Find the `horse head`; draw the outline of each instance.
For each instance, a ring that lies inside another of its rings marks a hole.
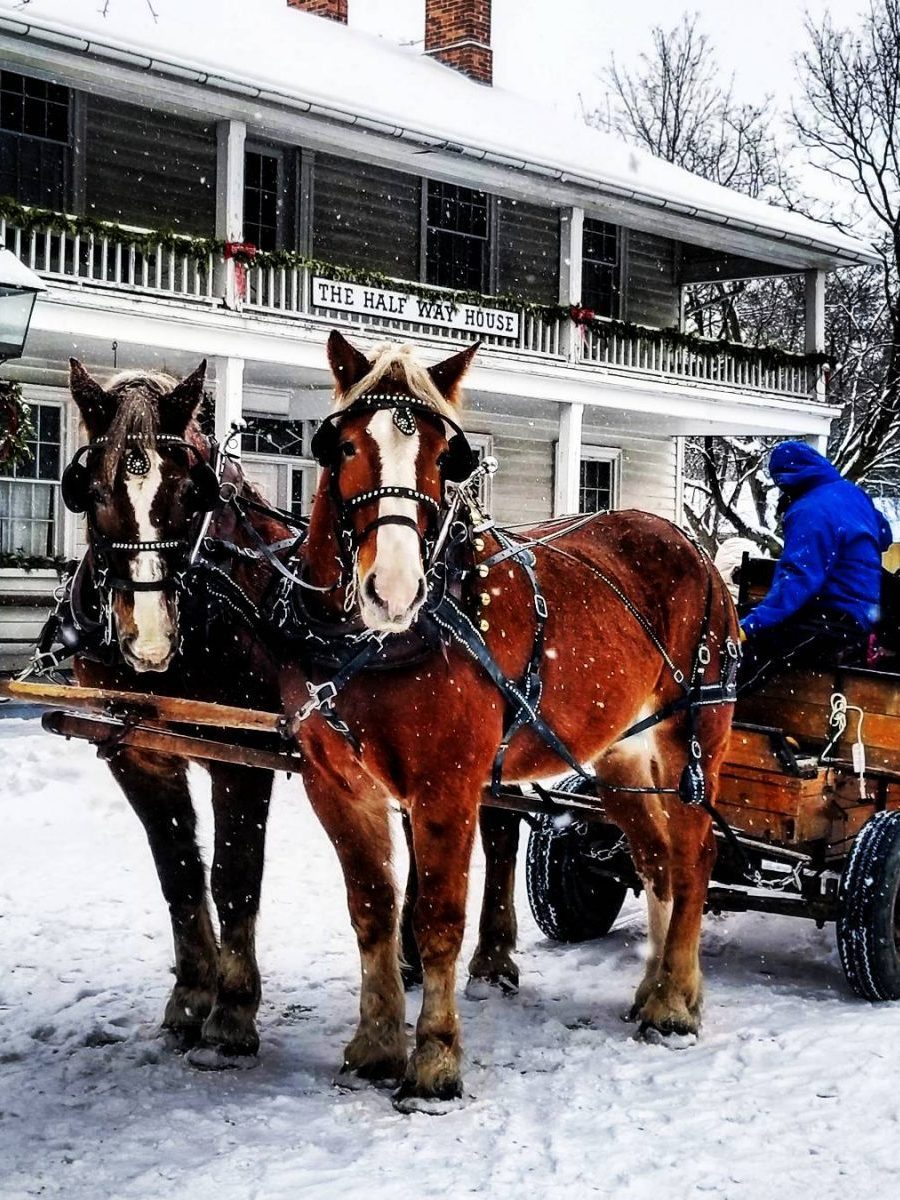
[[[140,672],[166,670],[178,648],[179,626],[176,579],[187,563],[198,514],[214,507],[219,497],[218,479],[208,460],[208,446],[194,419],[202,400],[206,361],[179,383],[169,375],[132,372],[119,375],[104,388],[74,359],[70,360],[70,388],[88,433],[89,444],[81,448],[65,471],[62,484],[63,500],[72,511],[85,513],[96,584],[109,605],[121,653],[132,668]]]
[[[411,346],[378,346],[370,360],[334,330],[328,340],[328,357],[336,383],[335,408],[316,433],[312,450],[325,469],[313,509],[310,534],[310,555],[314,554],[314,535],[327,506],[332,527],[337,526],[345,568],[345,585],[357,597],[361,620],[371,630],[401,633],[412,625],[426,595],[427,548],[434,536],[448,480],[465,480],[477,464],[458,422],[459,385],[476,352],[477,344],[427,369],[416,361]]]

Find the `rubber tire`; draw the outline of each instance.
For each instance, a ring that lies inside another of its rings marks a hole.
[[[837,925],[837,941],[841,962],[850,986],[858,996],[871,1001],[900,1000],[900,810],[877,813],[860,831],[855,840],[841,879]]]
[[[621,837],[621,831],[613,825],[591,823],[587,830],[579,821],[558,829],[555,817],[542,817],[532,829],[528,842],[526,864],[526,879],[529,904],[536,923],[545,936],[558,942],[575,943],[601,938],[609,933],[621,909],[628,890],[626,886],[592,871],[583,859],[581,850],[600,841],[612,845]],[[586,782],[576,775],[566,779],[560,788],[573,793],[588,789]]]

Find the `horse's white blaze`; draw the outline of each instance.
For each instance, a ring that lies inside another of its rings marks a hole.
[[[374,576],[374,589],[384,608],[376,611],[361,586],[361,606],[366,624],[373,628],[391,629],[408,625],[413,615],[423,575],[419,539],[412,527],[390,524],[376,530],[376,554],[368,575]],[[417,486],[417,462],[420,444],[419,432],[406,436],[394,425],[392,409],[376,412],[367,426],[367,432],[377,444],[380,461],[380,478],[375,486],[396,486],[415,490]],[[415,501],[399,497],[383,497],[379,502],[378,517],[398,515],[416,522],[418,507]]]
[[[164,591],[134,591],[133,596],[133,619],[136,631],[128,647],[135,669],[152,669],[166,663],[172,652],[175,633],[168,609]],[[126,490],[134,512],[138,541],[147,542],[159,541],[158,531],[151,521],[151,509],[162,483],[160,456],[154,451],[147,451],[151,464],[149,472],[144,476],[129,475],[126,479]],[[140,552],[131,557],[131,578],[136,582],[154,582],[163,579],[163,562],[160,553]]]

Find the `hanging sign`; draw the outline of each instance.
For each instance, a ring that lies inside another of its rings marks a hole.
[[[517,339],[519,335],[520,315],[516,312],[442,300],[438,294],[428,297],[314,276],[312,280],[312,302],[315,307],[354,313],[382,320],[395,320],[425,326],[440,326],[479,336]]]

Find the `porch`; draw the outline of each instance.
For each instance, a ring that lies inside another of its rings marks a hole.
[[[336,265],[301,260],[299,256],[255,254],[247,247],[94,220],[88,224],[53,213],[43,222],[0,215],[0,242],[46,280],[64,303],[67,291],[115,300],[175,303],[188,310],[235,315],[279,322],[295,338],[319,342],[332,327],[380,338],[412,338],[439,348],[480,337],[488,360],[568,368],[584,381],[595,375],[651,387],[674,384],[700,391],[824,401],[823,368],[806,356],[685,336],[676,331],[604,318],[574,307],[525,304],[508,298],[466,296],[413,281],[352,275]]]

